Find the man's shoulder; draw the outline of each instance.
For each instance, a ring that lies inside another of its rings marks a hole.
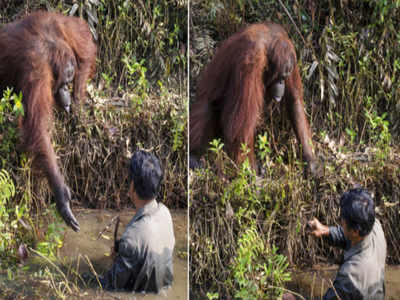
[[[379,235],[380,237],[384,237],[384,234],[381,222],[377,219],[375,219],[375,221],[372,231],[376,233],[375,234]]]
[[[168,225],[166,224],[172,223],[172,217],[170,212],[168,208],[163,204],[159,202],[156,202],[157,204],[153,209],[148,211],[135,222],[135,227],[138,228],[146,228],[154,226],[156,224],[161,224]]]
[[[163,204],[158,202],[157,205],[157,209],[148,212],[137,219],[133,219],[128,225],[124,233],[125,236],[131,236],[135,235],[138,238],[142,236],[142,235],[147,236],[149,232],[151,232],[154,228],[154,226],[167,226],[172,223],[172,217],[170,212],[168,208]]]
[[[169,216],[169,218],[171,218],[171,214],[169,209],[162,203],[159,202],[158,204],[159,206],[159,210],[167,216]]]
[[[160,244],[162,240],[169,245],[171,240],[174,241],[173,224],[171,215],[168,209],[164,204],[158,203],[157,209],[147,213],[129,224],[122,235],[121,240],[127,250],[134,248],[146,248],[148,245],[150,250],[156,244]]]

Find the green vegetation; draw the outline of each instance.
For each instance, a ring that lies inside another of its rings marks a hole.
[[[0,261],[0,266],[4,267],[10,266],[9,273],[15,261],[23,261],[25,258],[22,251],[26,251],[26,244],[35,244],[38,252],[54,259],[58,248],[62,246],[62,238],[63,228],[60,227],[61,219],[56,215],[54,205],[48,208],[44,208],[41,214],[42,218],[32,215],[31,208],[38,204],[31,201],[30,176],[31,178],[30,168],[28,167],[25,155],[20,155],[19,159],[20,163],[17,167],[29,179],[25,189],[21,194],[20,200],[15,198],[17,193],[15,184],[7,169],[0,169],[0,257],[4,259]],[[15,150],[15,146],[17,142],[17,136],[16,119],[24,114],[22,103],[22,95],[13,93],[11,89],[6,89],[0,101],[0,110],[1,114],[0,123],[2,144],[0,150],[2,154],[2,160],[0,165],[7,167],[11,165],[11,162],[16,162],[15,156],[19,157]]]
[[[266,249],[264,243],[255,227],[250,227],[238,238],[238,252],[231,267],[234,279],[238,289],[235,294],[235,298],[244,299],[272,299],[281,296],[283,291],[278,288],[285,282],[290,280],[290,273],[285,272],[288,265],[286,261],[286,257],[277,253],[277,248],[273,246],[272,249]]]
[[[305,177],[303,159],[284,107],[274,104],[258,128],[256,140],[259,171],[257,175],[249,169],[247,161],[241,166],[234,165],[224,152],[223,141],[213,141],[206,156],[206,168],[190,173],[190,281],[193,295],[210,298],[239,297],[244,299],[250,295],[265,299],[285,286],[285,282],[268,276],[265,284],[261,285],[263,263],[273,260],[276,252],[287,257],[290,269],[305,268],[321,262],[321,257],[326,257],[328,263],[339,262],[340,252],[327,247],[322,242],[307,235],[305,225],[313,216],[328,224],[338,224],[338,200],[341,193],[359,183],[374,194],[377,206],[377,215],[383,224],[388,245],[388,263],[400,263],[399,199],[400,169],[400,84],[399,78],[400,37],[396,29],[400,26],[400,1],[335,2],[331,1],[222,1],[193,1],[191,7],[193,24],[191,31],[193,54],[190,58],[191,68],[191,99],[195,98],[196,80],[201,70],[211,57],[218,43],[246,24],[270,20],[283,24],[295,45],[304,88],[305,107],[313,133],[314,148],[323,166],[324,173],[322,178]],[[231,271],[240,267],[238,262],[254,254],[252,268],[259,268],[259,276],[255,269],[241,273]],[[272,272],[283,274],[288,271],[281,264],[271,264]],[[242,243],[248,231],[255,232],[251,243]]]

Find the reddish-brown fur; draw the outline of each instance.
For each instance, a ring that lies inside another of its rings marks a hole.
[[[303,148],[303,156],[313,171],[315,159],[312,147],[310,127],[304,113],[303,90],[294,47],[287,34],[281,26],[273,23],[262,23],[248,26],[230,37],[221,44],[213,58],[203,71],[197,84],[196,101],[190,106],[190,153],[198,152],[204,149],[212,138],[223,137],[227,152],[239,164],[245,158],[241,151],[241,144],[246,143],[250,150],[249,157],[251,164],[255,168],[254,145],[254,139],[256,127],[261,118],[265,101],[271,101],[268,93],[272,83],[276,82],[278,75],[284,73],[290,74],[285,78],[285,88],[284,101],[288,108],[290,118],[298,139],[301,143]]]
[[[84,20],[74,17],[67,17],[60,14],[45,12],[35,12],[20,20],[5,25],[0,28],[0,91],[7,87],[14,87],[16,91],[21,91],[23,96],[23,102],[25,114],[22,123],[22,140],[25,150],[34,155],[35,160],[39,162],[46,174],[50,184],[55,194],[58,208],[65,202],[69,209],[70,193],[58,168],[54,151],[51,143],[49,131],[52,120],[52,109],[55,102],[54,93],[60,86],[60,77],[69,59],[75,65],[74,94],[74,99],[83,99],[88,78],[94,73],[96,54],[97,49],[88,26]]]

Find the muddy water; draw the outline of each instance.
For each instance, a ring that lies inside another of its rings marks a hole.
[[[294,271],[292,274],[292,280],[288,286],[289,289],[300,294],[306,299],[311,299],[314,297],[323,296],[326,291],[331,285],[336,275],[339,266],[315,266],[312,270],[304,271]],[[386,295],[385,300],[396,300],[400,299],[400,266],[394,266],[386,265],[385,279]]]
[[[80,224],[80,232],[76,233],[68,229],[65,235],[64,245],[60,252],[60,256],[66,259],[67,262],[71,263],[72,267],[77,268],[80,274],[90,271],[90,267],[83,258],[84,256],[88,257],[96,272],[101,274],[109,268],[112,264],[112,259],[110,256],[110,249],[113,244],[113,236],[115,223],[98,239],[99,232],[103,231],[106,226],[114,216],[119,215],[121,220],[119,227],[119,236],[123,234],[124,229],[136,212],[133,210],[125,210],[121,212],[112,211],[86,210],[74,211]],[[159,295],[149,294],[145,295],[120,292],[109,292],[101,291],[97,288],[84,288],[80,291],[79,299],[143,299],[147,300],[158,299],[187,299],[187,284],[188,280],[187,255],[187,215],[185,210],[171,211],[174,225],[174,232],[176,241],[174,253],[174,281],[172,286],[166,291],[162,291]]]

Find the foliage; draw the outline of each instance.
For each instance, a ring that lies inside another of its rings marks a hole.
[[[63,221],[61,217],[56,210],[55,204],[48,209],[45,209],[43,214],[44,218],[40,220],[40,226],[38,229],[42,228],[46,228],[44,235],[41,240],[37,242],[36,246],[36,250],[44,256],[54,260],[57,256],[58,249],[62,247],[63,243],[63,236],[65,229],[63,226]],[[48,223],[46,227],[46,222],[50,222],[47,220],[52,220],[52,222]]]
[[[272,245],[272,249],[266,248],[263,240],[254,226],[245,230],[238,239],[237,254],[231,267],[233,274],[234,281],[237,286],[235,296],[235,298],[246,299],[276,299],[282,296],[282,291],[273,287],[281,287],[285,282],[290,281],[290,273],[286,272],[288,265],[286,261],[286,257],[277,253],[277,248]]]
[[[177,107],[179,106],[174,106],[170,112],[170,117],[173,122],[172,130],[171,131],[173,135],[173,140],[172,151],[177,152],[182,150],[186,151],[185,145],[187,144],[187,130],[186,132],[187,124],[187,117],[188,113],[186,107],[184,109]],[[184,99],[184,103],[188,102]],[[163,89],[161,86],[161,90]]]
[[[25,155],[16,153],[15,148],[18,137],[17,122],[18,118],[24,115],[24,111],[22,103],[22,94],[17,95],[10,89],[6,89],[0,101],[0,116],[1,142],[0,152],[2,159],[0,166],[4,169],[0,169],[0,252],[2,256],[17,258],[17,251],[18,247],[25,244],[32,245],[36,244],[38,251],[49,257],[54,258],[58,248],[62,246],[61,240],[63,229],[60,225],[62,223],[60,217],[56,215],[54,205],[49,209],[44,209],[42,214],[44,217],[38,223],[31,209],[34,205],[31,187],[29,183],[23,188],[19,187],[17,192],[12,177],[19,178],[23,176],[30,179],[30,166]],[[18,169],[11,163],[16,160],[19,162]],[[41,234],[42,230],[46,232],[44,235]],[[5,169],[10,167],[10,172]]]
[[[132,98],[132,103],[136,110],[139,115],[141,111],[141,104],[143,103],[143,99],[147,98],[149,89],[149,83],[146,77],[147,68],[143,66],[145,60],[143,59],[138,63],[134,58],[131,60],[126,56],[121,60],[124,64],[128,71],[127,77],[128,81],[128,85],[127,87],[132,89],[135,91],[135,95]]]
[[[367,110],[365,110],[365,114],[369,123],[368,125],[371,127],[371,132],[375,132],[375,135],[371,135],[371,142],[375,143],[377,147],[377,157],[382,159],[383,163],[389,153],[390,149],[391,134],[389,132],[389,127],[388,129],[389,122],[385,119],[388,114],[384,112],[382,116],[378,116],[375,110],[372,114]]]
[[[64,230],[61,226],[62,222],[60,217],[56,215],[56,211],[54,205],[51,209],[45,209],[44,216],[51,212],[52,218],[40,219],[40,223],[36,224],[30,210],[32,206],[27,196],[24,202],[17,204],[13,202],[15,194],[15,187],[10,175],[4,170],[0,170],[0,253],[3,258],[25,260],[17,251],[18,247],[25,247],[25,243],[32,246],[36,244],[37,251],[50,258],[54,259],[58,248],[62,247],[62,242],[61,238]],[[3,266],[7,266],[10,261],[8,260],[0,261]],[[39,233],[45,230],[44,236]]]
[[[16,125],[16,121],[19,117],[24,115],[24,111],[22,103],[22,94],[17,95],[11,91],[13,89],[7,88],[0,99],[0,155],[1,159],[0,163],[0,167],[5,167],[6,164],[15,156],[15,152],[13,150],[18,138]]]
[[[13,235],[10,232],[10,228],[15,228],[17,224],[16,225],[16,220],[10,223],[10,216],[9,211],[7,208],[7,204],[8,200],[14,196],[15,192],[15,188],[9,174],[4,170],[0,170],[0,192],[1,190],[0,197],[0,230],[1,234],[0,243],[0,253],[4,253],[11,248]],[[17,213],[19,210],[17,208]]]
[[[234,266],[238,258],[257,251],[261,247],[250,237],[251,243],[245,243],[249,248],[241,249],[239,240],[249,228],[257,233],[259,243],[264,244],[264,256],[258,256],[250,266],[258,269],[272,257],[268,251],[276,247],[279,254],[284,254],[292,266],[304,267],[319,263],[321,257],[326,257],[330,263],[340,263],[340,251],[330,247],[322,241],[314,239],[307,234],[306,222],[316,216],[322,223],[331,225],[338,224],[339,209],[338,200],[342,193],[359,183],[373,194],[377,207],[377,215],[383,225],[388,245],[388,263],[398,263],[400,259],[399,231],[395,229],[399,221],[400,175],[398,171],[400,163],[399,148],[389,147],[388,153],[383,159],[370,152],[354,153],[354,146],[335,148],[334,143],[327,142],[320,149],[327,158],[324,164],[324,178],[305,178],[303,172],[304,165],[295,157],[291,156],[287,159],[271,154],[265,157],[262,177],[256,175],[249,167],[247,160],[240,166],[236,166],[221,149],[218,153],[211,149],[207,154],[205,168],[190,174],[190,214],[191,218],[190,225],[190,279],[193,293],[203,297],[208,292],[218,293],[219,297],[233,297],[242,289],[251,292],[244,285],[252,285],[252,280],[242,279],[243,285],[238,285],[235,275],[226,266]],[[293,138],[290,142],[289,149],[297,149]],[[283,281],[275,287],[282,287]],[[249,276],[250,272],[242,272]]]

